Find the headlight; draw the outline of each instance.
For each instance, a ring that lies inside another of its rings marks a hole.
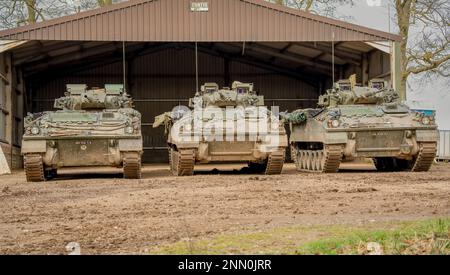
[[[38,135],[40,131],[41,130],[37,127],[35,126],[31,128],[31,133],[34,135]]]
[[[425,116],[425,117],[422,118],[422,124],[427,125],[431,124],[430,123],[430,118]]]
[[[333,128],[336,128],[340,126],[340,121],[338,120],[332,120],[331,124]]]
[[[125,128],[125,132],[128,134],[133,134],[134,132],[134,128],[130,126]]]

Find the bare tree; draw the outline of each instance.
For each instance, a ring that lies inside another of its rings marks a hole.
[[[59,17],[78,12],[95,8],[100,6],[104,6],[119,2],[125,1],[127,0],[8,0],[4,1],[0,0],[0,29],[11,28]]]
[[[30,24],[35,22],[40,19],[45,21],[45,17],[39,8],[36,0],[12,0],[10,1],[0,1],[0,21],[3,27],[9,28],[25,24]]]
[[[449,45],[450,35],[450,2],[447,0],[393,0],[397,14],[397,22],[399,33],[402,38],[400,44],[402,59],[401,67],[402,71],[401,83],[402,89],[406,89],[408,77],[412,75],[423,75],[426,77],[437,76],[450,77],[450,49]]]
[[[422,75],[428,77],[438,75],[448,78],[450,75],[450,49],[449,45],[450,35],[450,0],[389,0],[388,4],[395,8],[397,17],[396,17],[399,33],[402,38],[400,44],[402,61],[401,66],[402,73],[401,78],[401,89],[406,91],[406,84],[409,76],[414,75]],[[340,5],[349,4],[353,4],[353,0],[266,0],[274,3],[300,9],[309,12],[315,13],[326,16],[338,17],[341,19],[348,19],[348,17],[336,16],[337,9]]]
[[[113,0],[97,0],[99,6],[103,7],[109,5],[111,5],[113,2]]]
[[[337,17],[343,19],[351,19],[351,17],[349,16],[338,14],[337,9],[340,6],[344,4],[349,4],[353,5],[353,0],[267,0],[270,2],[290,7],[321,15],[329,17]]]

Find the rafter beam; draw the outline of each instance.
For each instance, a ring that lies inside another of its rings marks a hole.
[[[257,67],[294,78],[299,79],[308,84],[314,87],[318,87],[318,83],[324,78],[328,77],[329,72],[323,72],[319,75],[312,75],[305,72],[301,72],[294,70],[290,68],[286,68],[274,65],[268,62],[262,61],[262,60],[247,56],[247,55],[243,56],[239,54],[232,54],[216,49],[218,48],[211,49],[200,46],[199,49],[201,52],[215,56],[228,58],[229,60]],[[194,46],[187,45],[188,48],[194,49]]]
[[[42,45],[42,46],[37,49],[33,47],[30,50],[31,54],[14,54],[15,59],[14,60],[14,64],[15,66],[19,66],[25,63],[32,61],[36,61],[45,59],[49,57],[49,52],[62,50],[62,49],[66,48],[75,47],[80,45],[84,43],[80,42],[62,42],[62,43],[49,46]]]
[[[102,45],[103,51],[94,47],[86,50],[80,55],[71,55],[69,59],[65,58],[56,60],[46,64],[37,64],[32,67],[28,67],[25,71],[27,78],[37,81],[48,81],[49,77],[53,78],[64,75],[77,73],[90,68],[103,66],[122,61],[121,48],[117,45]],[[317,88],[323,80],[329,78],[331,74],[331,68],[327,66],[325,71],[317,66],[313,67],[302,63],[298,69],[294,69],[290,67],[275,65],[261,59],[247,55],[242,56],[240,51],[230,52],[218,48],[216,44],[209,44],[199,43],[199,51],[203,53],[224,58],[230,61],[237,62],[257,67],[265,70],[297,79]],[[160,43],[156,44],[135,44],[127,47],[127,58],[131,59],[171,48],[178,49],[186,48],[195,49],[192,43]],[[310,72],[316,72],[315,74]]]
[[[108,44],[102,45],[94,47],[87,49],[79,49],[79,51],[69,54],[65,55],[61,55],[56,57],[46,59],[45,62],[41,60],[23,64],[22,67],[23,71],[26,72],[34,70],[42,70],[64,63],[69,63],[76,60],[81,59],[89,58],[94,56],[103,54],[114,51],[120,50],[117,43],[110,43]]]
[[[335,56],[344,62],[358,66],[360,66],[360,54],[356,54],[347,52],[344,50],[340,48],[338,48],[339,42],[335,47]],[[332,50],[331,45],[328,47],[323,46],[318,44],[312,45],[304,43],[294,43],[299,46],[310,49],[322,51],[322,54],[327,54],[331,55],[332,54]]]
[[[282,54],[288,51],[293,45],[292,43],[288,43],[286,46],[279,50],[279,53]],[[276,58],[275,57],[271,57],[270,62],[274,62]]]
[[[95,68],[119,62],[122,60],[122,52],[118,50],[114,51],[110,51],[96,56],[92,56],[88,59],[77,60],[68,64],[71,66],[67,66],[67,63],[63,63],[55,65],[51,67],[44,71],[40,70],[30,71],[26,71],[26,77],[30,77],[41,78],[41,73],[43,78],[47,78],[43,76],[49,75],[53,78],[59,76],[69,75],[86,70],[91,68]],[[154,53],[165,49],[170,48],[169,43],[164,43],[156,46],[150,47],[144,45],[140,47],[136,45],[131,47],[133,48],[127,47],[127,54],[126,52],[127,59],[133,59],[145,55]]]
[[[259,53],[264,54],[289,61],[317,68],[326,71],[331,71],[331,67],[327,64],[327,65],[317,62],[310,61],[310,57],[308,57],[296,54],[288,53],[283,53],[285,54],[280,53],[275,49],[267,46],[261,45],[253,44],[246,47],[248,51],[251,51]],[[228,44],[230,45],[237,46],[233,44],[232,44]]]

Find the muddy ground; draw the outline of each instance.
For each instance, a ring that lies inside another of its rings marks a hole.
[[[145,166],[143,180],[122,180],[120,170],[104,169],[62,170],[58,179],[44,183],[26,183],[23,171],[0,177],[0,254],[66,254],[65,245],[73,241],[80,243],[83,254],[137,254],[146,253],[155,247],[189,238],[208,238],[220,233],[251,232],[285,226],[298,226],[341,224],[359,225],[372,222],[410,220],[450,216],[450,164],[435,165],[429,173],[375,173],[370,165],[347,166],[338,174],[313,174],[297,173],[293,165],[287,164],[281,176],[250,175],[231,171],[239,166],[220,166],[220,171],[211,171],[213,166],[201,166],[194,177],[171,177],[165,165]]]

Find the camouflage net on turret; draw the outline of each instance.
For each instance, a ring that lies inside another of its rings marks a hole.
[[[155,116],[155,120],[153,124],[153,128],[157,128],[163,125],[165,126],[165,135],[167,135],[170,127],[171,127],[173,122],[172,113],[170,112],[166,112],[156,117]]]
[[[284,118],[286,122],[296,124],[300,124],[306,122],[308,118],[307,112],[303,111],[297,111],[295,112],[286,114],[283,118]]]

